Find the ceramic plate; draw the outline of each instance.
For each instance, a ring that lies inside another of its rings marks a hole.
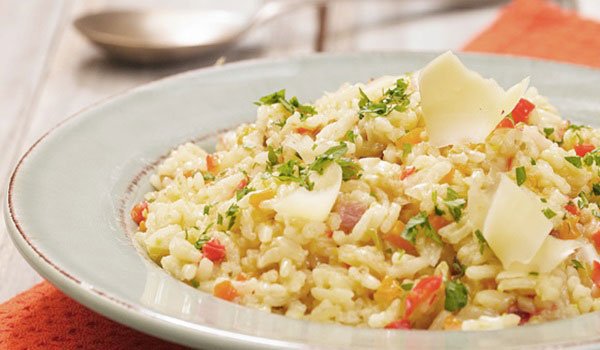
[[[313,347],[327,349],[370,348],[383,349],[392,348],[447,349],[557,345],[586,348],[600,345],[600,312],[572,319],[491,332],[456,332],[377,330],[299,321],[222,301],[174,279],[138,252],[130,237],[133,228],[129,226],[128,209],[149,190],[148,175],[158,160],[180,143],[193,140],[210,149],[218,132],[255,119],[254,101],[263,95],[282,88],[304,101],[313,99],[345,82],[361,81],[386,74],[399,74],[420,68],[437,54],[404,52],[313,56],[275,61],[253,61],[185,73],[141,87],[89,109],[66,121],[39,140],[21,159],[11,178],[5,213],[9,232],[21,253],[38,272],[74,299],[115,321],[171,341],[196,347],[254,349]],[[507,87],[527,76],[543,95],[548,96],[565,117],[598,126],[600,111],[600,71],[574,66],[517,58],[480,55],[460,55],[465,64]]]

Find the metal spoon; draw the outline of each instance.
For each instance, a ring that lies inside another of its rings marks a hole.
[[[74,23],[79,32],[110,56],[125,61],[137,63],[160,63],[183,60],[209,53],[223,50],[235,42],[250,29],[265,22],[288,9],[323,3],[323,0],[295,0],[291,1],[267,1],[252,17],[231,11],[215,10],[114,10],[85,15],[77,19]]]
[[[321,10],[327,3],[343,1],[351,2],[357,0],[266,0],[254,15],[244,15],[233,11],[215,10],[125,10],[108,11],[86,15],[77,19],[73,25],[94,44],[103,50],[110,56],[125,61],[137,63],[160,63],[185,60],[194,57],[223,50],[234,43],[253,27],[260,25],[285,12],[299,7],[321,5]],[[438,4],[440,8],[446,9],[459,8],[463,6],[476,7],[503,0],[428,0],[434,4]],[[325,11],[320,11],[319,38],[323,37]],[[396,1],[400,3],[410,1]]]

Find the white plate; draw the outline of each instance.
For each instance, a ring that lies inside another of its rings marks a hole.
[[[147,175],[157,160],[177,144],[193,139],[209,149],[218,131],[255,120],[255,106],[251,103],[261,96],[281,88],[287,88],[290,95],[297,95],[304,101],[316,98],[325,90],[332,91],[345,82],[361,81],[386,74],[397,74],[418,69],[436,55],[428,53],[365,53],[316,56],[275,61],[254,61],[190,72],[147,85],[86,110],[54,129],[36,143],[23,157],[12,175],[5,213],[7,225],[16,246],[34,268],[69,296],[103,315],[144,332],[176,342],[196,347],[253,349],[314,347],[326,349],[369,348],[481,348],[493,346],[554,345],[589,347],[600,340],[600,314],[594,313],[572,319],[491,332],[448,332],[381,330],[363,329],[295,320],[222,301],[175,280],[138,252],[131,241],[128,214],[129,209],[149,187]],[[479,55],[461,55],[467,65],[486,76],[495,77],[505,88],[529,75],[542,94],[548,96],[567,118],[596,125],[600,112],[600,72],[592,69],[517,58]]]

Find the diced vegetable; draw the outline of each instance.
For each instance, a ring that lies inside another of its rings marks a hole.
[[[381,306],[386,307],[396,299],[401,297],[405,293],[397,280],[389,276],[385,276],[382,281],[379,287],[375,292],[373,296],[374,300]]]
[[[597,251],[600,251],[600,231],[598,231],[591,235],[591,239]]]
[[[415,173],[416,169],[414,166],[406,166],[402,171],[400,176],[400,180],[403,180],[414,173]]]
[[[512,119],[508,117],[506,117],[500,121],[496,128],[514,128],[514,123]]]
[[[595,285],[600,288],[600,264],[598,261],[594,261],[593,264],[593,268],[591,276],[591,278]]]
[[[572,203],[567,203],[569,204],[565,205],[564,209],[570,213],[570,214],[575,215],[579,215],[579,211],[578,207],[574,204]]]
[[[208,259],[214,262],[220,262],[224,260],[226,256],[226,251],[225,247],[220,243],[218,239],[214,238],[209,241],[203,245],[202,250],[203,255]]]
[[[385,326],[385,329],[411,329],[411,327],[410,322],[406,319],[401,319],[392,322]]]
[[[522,122],[527,124],[529,120],[529,116],[531,112],[535,107],[535,105],[529,101],[523,98],[522,97],[512,111],[511,114],[514,121],[516,123]]]
[[[418,254],[413,244],[399,235],[399,234],[390,233],[383,235],[383,239],[388,242],[392,245],[397,248],[402,249],[409,254],[417,256]]]
[[[142,201],[134,206],[131,211],[130,214],[131,217],[134,222],[139,225],[140,223],[146,219],[148,205],[148,201]]]
[[[228,301],[232,301],[237,298],[239,294],[235,287],[234,287],[230,281],[226,280],[215,285],[213,290],[213,294],[217,297]]]
[[[580,144],[582,145],[578,145],[574,146],[574,149],[577,155],[581,157],[585,156],[588,153],[594,150],[595,148],[595,146],[591,144]]]
[[[206,157],[206,163],[208,172],[209,172],[214,175],[216,173],[218,165],[218,161],[216,157],[214,155],[210,154],[209,153]]]
[[[434,230],[438,230],[446,226],[451,223],[451,222],[446,219],[442,216],[434,215],[430,215],[429,217],[429,221]]]
[[[407,319],[415,310],[419,305],[424,304],[430,304],[433,302],[433,298],[440,289],[442,285],[442,276],[430,276],[422,279],[418,282],[407,296],[405,302],[406,304],[404,318]]]

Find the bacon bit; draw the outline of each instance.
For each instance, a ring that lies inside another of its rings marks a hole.
[[[332,230],[327,230],[325,233],[328,238],[332,238],[333,232]]]
[[[452,222],[446,219],[442,216],[434,215],[430,215],[429,217],[429,221],[431,225],[436,231],[446,226]]]
[[[511,170],[513,164],[514,158],[513,156],[509,157],[508,157],[506,161],[506,169],[507,171]]]
[[[348,201],[344,201],[339,204],[338,213],[341,219],[340,229],[346,233],[350,233],[356,224],[360,219],[368,207],[363,203]]]
[[[563,208],[573,215],[579,215],[579,210],[577,206],[572,203],[569,203]]]
[[[422,279],[416,285],[407,296],[405,301],[406,305],[405,310],[404,319],[408,319],[408,318],[420,304],[427,303],[429,306],[434,300],[437,295],[436,293],[442,285],[442,276],[430,276]]]
[[[401,298],[404,293],[398,281],[391,277],[386,275],[383,279],[379,287],[375,292],[373,296],[374,300],[381,306],[388,307],[396,298]]]
[[[235,287],[234,287],[230,281],[226,280],[219,283],[214,286],[213,294],[217,297],[228,301],[232,301],[237,298],[239,294]]]
[[[578,145],[574,146],[574,149],[577,155],[581,157],[585,156],[588,153],[594,150],[595,150],[596,147],[594,145],[590,144],[580,144],[582,145]]]
[[[416,169],[414,166],[407,166],[407,167],[403,169],[400,175],[400,180],[403,180],[414,173],[415,173]]]
[[[512,111],[511,114],[514,121],[516,123],[522,122],[527,124],[529,120],[529,116],[531,112],[535,107],[535,105],[526,99],[521,98],[517,104]]]
[[[143,201],[133,206],[131,211],[130,214],[131,217],[134,222],[139,225],[140,223],[146,219],[147,213],[148,203],[147,201]]]
[[[138,228],[140,232],[145,232],[147,231],[147,227],[145,221],[146,220],[139,222],[139,226]]]
[[[244,281],[248,280],[248,276],[245,273],[241,272],[235,277],[236,281]]]
[[[411,329],[411,326],[409,320],[405,319],[399,319],[401,320],[397,320],[390,323],[385,326],[385,329]]]
[[[206,157],[206,163],[208,172],[209,172],[214,175],[217,171],[218,165],[218,160],[214,155],[210,154],[209,153]]]
[[[506,117],[497,125],[496,129],[505,128],[514,128],[514,123],[512,119],[508,117]]]
[[[515,303],[508,308],[507,313],[515,314],[520,317],[519,325],[523,325],[527,323],[533,315],[531,313],[521,310]]]
[[[421,135],[424,129],[423,127],[418,127],[411,130],[404,135],[399,138],[396,142],[396,145],[400,145],[407,144],[415,145],[423,141],[421,137]]]
[[[600,251],[600,231],[598,231],[591,235],[591,240],[592,240],[594,245],[596,249],[596,250]]]
[[[593,270],[591,276],[591,278],[594,283],[597,287],[600,287],[600,264],[598,261],[594,261],[593,264]]]
[[[214,238],[202,246],[202,252],[205,257],[215,263],[221,262],[225,258],[226,254],[225,246],[220,243],[218,239]]]

